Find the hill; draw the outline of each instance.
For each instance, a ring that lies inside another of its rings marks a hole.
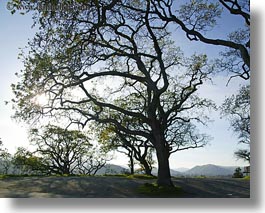
[[[97,171],[96,175],[111,174],[119,174],[124,173],[124,171],[128,170],[128,169],[118,165],[112,164],[106,164],[104,167]]]
[[[234,172],[236,167],[229,167],[219,166],[211,164],[206,164],[208,165],[196,166],[194,167],[185,172],[183,172],[183,175],[192,176],[197,176],[201,175],[208,176],[229,176],[233,175]]]

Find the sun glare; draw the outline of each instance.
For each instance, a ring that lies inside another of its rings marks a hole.
[[[40,94],[36,95],[33,99],[33,103],[34,103],[39,106],[43,106],[47,104],[49,99],[47,95],[43,94]]]

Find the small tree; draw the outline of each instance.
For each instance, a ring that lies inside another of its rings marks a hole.
[[[0,159],[2,168],[1,168],[4,174],[8,174],[10,173],[10,169],[12,165],[12,155],[6,151],[4,151],[0,153]]]
[[[241,169],[239,166],[237,169],[236,167],[234,174],[233,173],[233,178],[242,178],[243,176],[243,172],[242,174]]]
[[[50,173],[57,174],[73,174],[80,156],[87,152],[87,151],[91,146],[90,142],[88,137],[79,131],[75,130],[69,130],[59,127],[51,125],[47,125],[49,126],[42,127],[41,130],[37,129],[31,129],[30,136],[31,134],[31,142],[37,146],[37,152],[47,160],[48,166]]]
[[[5,147],[4,149],[3,147],[3,143],[0,138],[0,170],[1,168],[0,173],[7,174],[8,174],[12,164],[11,162],[12,160],[12,156]]]
[[[50,173],[55,174],[85,174],[94,175],[98,170],[104,166],[109,159],[107,152],[99,147],[93,147],[89,141],[91,140],[84,133],[78,130],[70,130],[64,129],[60,127],[51,125],[46,126],[41,128],[41,130],[35,129],[31,129],[31,142],[37,146],[37,152],[46,159],[47,163],[47,167]]]

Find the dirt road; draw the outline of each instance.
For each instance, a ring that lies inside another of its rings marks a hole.
[[[156,180],[150,180],[130,179],[122,177],[105,177],[98,177],[15,177],[3,179],[0,179],[0,197],[19,197],[27,198],[31,197],[46,198],[61,198],[65,197],[82,198],[86,197],[89,198],[118,198],[129,197],[133,198],[138,197],[147,197],[136,192],[137,187],[145,183],[152,183]],[[176,179],[173,179],[175,185],[183,187],[184,193],[180,197],[226,197],[243,197],[245,198],[250,196],[250,186],[249,181],[230,179],[216,179],[208,178],[204,179],[186,178],[180,178]]]

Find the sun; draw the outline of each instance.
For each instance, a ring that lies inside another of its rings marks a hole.
[[[33,99],[33,103],[39,106],[43,106],[47,105],[47,104],[49,100],[48,96],[47,95],[43,93],[44,94],[39,94],[34,97]]]

